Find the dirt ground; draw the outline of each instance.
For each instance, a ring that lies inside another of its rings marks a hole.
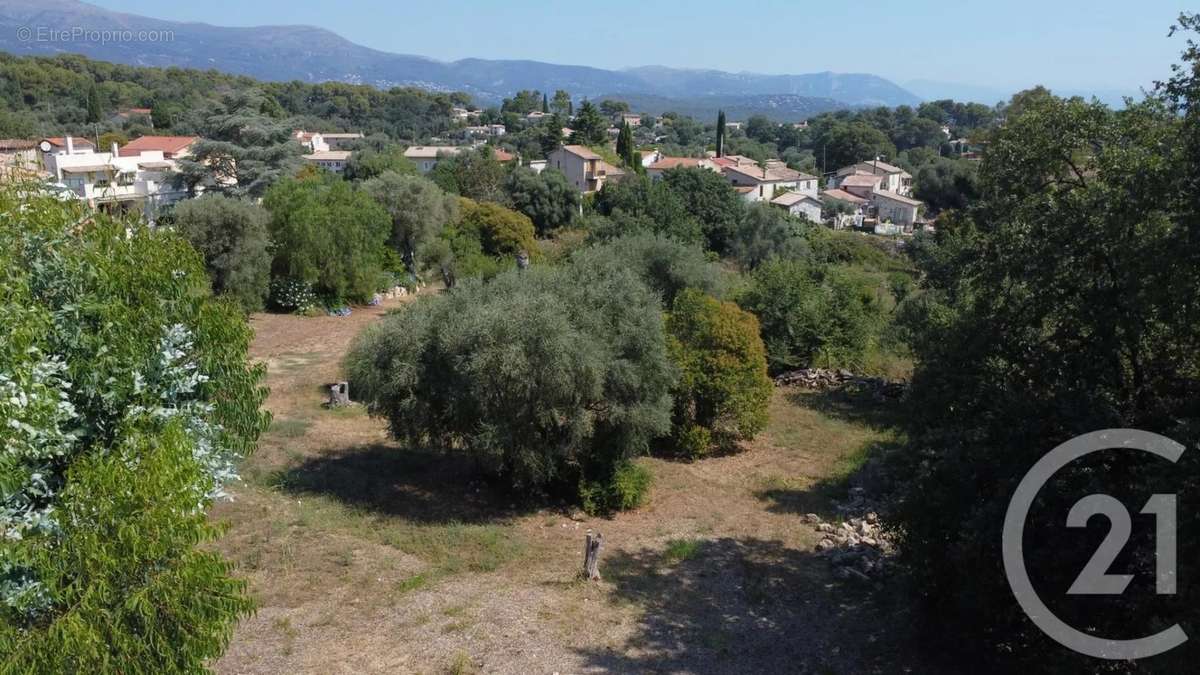
[[[911,619],[887,591],[835,581],[825,560],[815,554],[816,533],[799,517],[807,511],[828,512],[839,481],[872,445],[887,442],[891,434],[869,414],[828,404],[796,390],[775,392],[771,427],[740,454],[691,463],[645,459],[657,478],[647,506],[609,519],[586,518],[550,504],[522,504],[485,484],[461,458],[401,447],[358,407],[326,410],[324,385],[338,379],[340,357],[357,331],[403,301],[393,300],[378,308],[356,308],[350,317],[254,316],[253,357],[267,364],[273,424],[255,455],[246,460],[232,501],[214,506],[212,517],[229,528],[217,545],[236,565],[258,601],[257,614],[240,622],[226,655],[213,665],[220,673],[626,673],[823,673],[920,672],[907,649]],[[579,581],[584,534],[589,528],[604,535],[600,582]]]

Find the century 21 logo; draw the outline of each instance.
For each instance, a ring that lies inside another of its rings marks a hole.
[[[1084,434],[1061,444],[1037,462],[1021,481],[1010,502],[1003,529],[1003,562],[1010,586],[1019,604],[1035,625],[1053,639],[1074,651],[1097,658],[1123,660],[1146,658],[1166,652],[1186,642],[1188,637],[1178,623],[1153,635],[1127,640],[1112,640],[1086,634],[1060,620],[1039,598],[1028,575],[1023,554],[1023,535],[1025,522],[1038,491],[1064,466],[1091,453],[1110,449],[1135,450],[1151,453],[1175,463],[1185,450],[1183,446],[1165,437],[1148,432],[1129,429],[1111,429]],[[1093,515],[1105,515],[1111,523],[1111,530],[1069,589],[1068,595],[1119,595],[1125,591],[1133,576],[1106,573],[1128,541],[1132,530],[1131,516],[1123,504],[1110,495],[1094,494],[1081,498],[1071,509],[1067,518],[1067,527],[1083,528]],[[1175,594],[1177,586],[1176,494],[1154,494],[1140,512],[1156,516],[1156,593],[1166,595]]]

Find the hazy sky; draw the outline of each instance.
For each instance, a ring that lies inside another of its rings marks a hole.
[[[903,83],[919,78],[1006,88],[1040,83],[1061,88],[1135,89],[1167,76],[1184,45],[1183,37],[1165,37],[1181,9],[1180,0],[1090,0],[1004,0],[960,2],[856,0],[849,1],[617,0],[555,2],[526,0],[431,0],[413,1],[212,0],[164,3],[160,0],[91,0],[102,7],[166,19],[204,22],[219,25],[307,24],[325,27],[355,42],[381,50],[451,60],[467,57],[522,59],[613,68],[650,64],[766,73],[869,72]]]

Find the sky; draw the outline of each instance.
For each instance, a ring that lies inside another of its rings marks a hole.
[[[796,0],[617,0],[556,2],[525,0],[337,0],[212,0],[166,3],[161,0],[90,0],[101,7],[159,18],[233,26],[308,24],[327,28],[357,43],[380,50],[450,60],[463,58],[522,59],[610,68],[651,65],[765,73],[807,73],[825,71],[878,74],[900,84],[923,79],[1015,90],[1036,84],[1069,89],[1137,90],[1167,76],[1185,45],[1183,36],[1167,39],[1168,30],[1183,7],[1178,0],[1090,0],[1003,0],[960,2],[859,0],[852,2]]]

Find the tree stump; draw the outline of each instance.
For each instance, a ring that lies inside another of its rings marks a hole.
[[[350,405],[350,400],[347,382],[339,382],[329,385],[330,397],[328,404],[329,408]]]
[[[593,581],[600,580],[601,576],[599,570],[599,557],[603,542],[603,535],[598,533],[593,536],[591,529],[588,529],[585,538],[584,574],[587,579]]]

